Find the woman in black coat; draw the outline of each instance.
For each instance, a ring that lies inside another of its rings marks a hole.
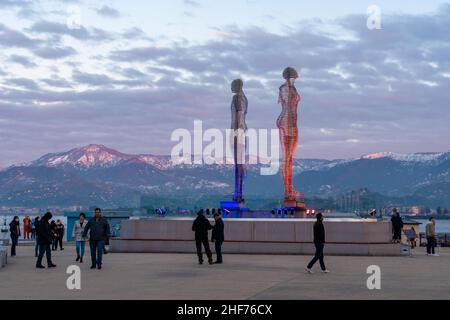
[[[19,217],[17,216],[15,216],[9,225],[10,229],[10,236],[12,241],[11,248],[11,257],[17,256],[16,255],[16,247],[18,244],[18,240],[20,236],[20,226]]]
[[[396,243],[400,243],[401,239],[401,234],[403,226],[403,222],[396,208],[395,207],[392,211],[392,215],[391,219],[393,235],[393,242]]]

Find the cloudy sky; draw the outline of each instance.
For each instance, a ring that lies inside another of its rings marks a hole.
[[[177,128],[193,129],[193,120],[204,120],[204,127],[227,128],[230,121],[230,82],[237,77],[243,78],[249,103],[248,126],[257,128],[273,129],[281,107],[277,103],[278,88],[282,83],[281,71],[287,66],[295,66],[302,75],[296,85],[302,97],[299,109],[300,139],[299,158],[349,158],[380,151],[409,152],[449,151],[450,147],[450,3],[436,0],[384,1],[349,0],[345,1],[239,0],[96,1],[58,0],[0,0],[0,167],[31,160],[49,152],[62,151],[92,143],[99,143],[129,153],[171,154],[170,134]],[[375,2],[381,9],[381,30],[367,29],[367,7]]]

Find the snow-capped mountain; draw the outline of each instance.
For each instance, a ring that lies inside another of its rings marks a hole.
[[[233,191],[234,173],[232,164],[209,165],[173,163],[169,156],[141,155],[126,154],[100,145],[90,145],[65,152],[49,154],[27,164],[13,166],[0,171],[0,205],[35,206],[64,205],[82,205],[123,206],[134,205],[141,195],[152,195],[155,199],[172,198],[178,201],[210,195],[227,198]],[[404,154],[383,152],[363,156],[357,159],[337,160],[309,159],[296,159],[293,164],[295,184],[299,190],[311,197],[335,197],[343,193],[365,188],[389,197],[405,197],[443,206],[450,205],[450,153],[426,153]],[[247,166],[247,176],[245,182],[245,192],[248,198],[261,197],[279,199],[282,193],[282,180],[279,175],[261,176],[259,168],[268,166],[264,160],[258,159],[263,163]]]
[[[361,159],[370,160],[380,159],[384,158],[388,158],[399,161],[408,162],[420,162],[425,163],[427,162],[438,161],[441,157],[445,155],[445,153],[422,153],[404,154],[389,152],[379,152],[362,156]]]
[[[79,168],[106,167],[111,167],[126,163],[133,163],[131,162],[148,164],[160,169],[161,169],[171,165],[170,158],[165,156],[145,155],[133,155],[125,154],[115,150],[106,147],[103,145],[92,144],[87,146],[73,149],[69,151],[65,152],[48,154],[30,163],[26,164],[28,166],[42,166],[51,167],[70,166]]]

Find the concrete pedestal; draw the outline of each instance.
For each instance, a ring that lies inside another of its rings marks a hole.
[[[314,252],[313,239],[313,225],[316,219],[225,219],[225,243],[223,247],[224,253],[267,254],[306,254],[310,255]],[[111,252],[156,252],[179,253],[195,253],[194,234],[191,230],[193,218],[166,218],[165,219],[123,220],[120,239],[111,239]],[[391,226],[389,222],[380,222],[358,219],[326,219],[324,223],[326,231],[326,240],[325,253],[336,255],[401,255],[400,244],[391,244]]]

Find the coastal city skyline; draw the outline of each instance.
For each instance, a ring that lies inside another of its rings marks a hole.
[[[303,2],[235,1],[220,3],[209,1],[176,0],[146,5],[137,2],[103,1],[20,1],[8,0],[0,3],[3,18],[0,27],[1,42],[0,97],[0,146],[2,153],[0,168],[33,160],[43,155],[95,143],[104,145],[127,153],[169,155],[173,144],[169,141],[173,130],[180,128],[192,129],[194,120],[203,120],[205,127],[225,129],[229,126],[230,81],[239,77],[244,80],[244,88],[249,100],[248,125],[254,128],[273,129],[281,107],[277,104],[278,87],[283,83],[281,72],[288,64],[298,68],[301,77],[296,84],[302,98],[299,107],[300,144],[296,158],[347,159],[383,151],[396,153],[447,152],[450,148],[445,127],[450,119],[445,104],[449,99],[450,66],[447,57],[450,4],[444,1],[410,1],[407,5],[382,1],[376,3],[381,10],[382,29],[368,30],[366,8],[373,3],[365,1],[345,1],[339,5],[332,2],[317,4]]]

